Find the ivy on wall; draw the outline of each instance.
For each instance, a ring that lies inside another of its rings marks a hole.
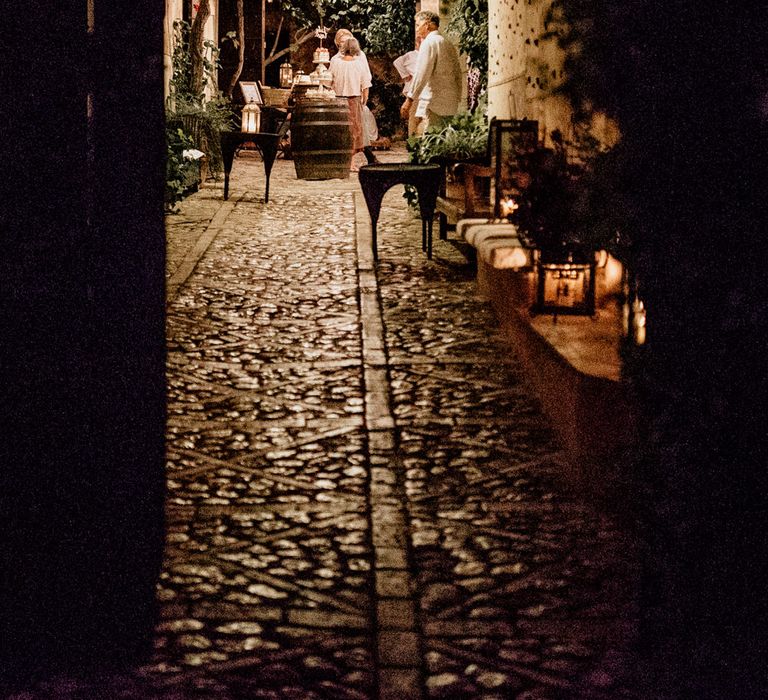
[[[639,26],[642,22],[642,14],[633,11],[633,2],[624,7],[608,0],[554,0],[545,16],[545,31],[541,38],[555,41],[564,54],[563,79],[555,91],[568,99],[576,118],[588,120],[596,110],[615,118],[620,114],[620,96],[626,93],[628,75],[638,76],[643,74],[642,62],[644,53],[640,37],[653,34],[653,28]],[[608,35],[612,41],[605,40]]]
[[[459,50],[466,55],[470,66],[479,72],[480,88],[484,89],[487,85],[488,73],[488,0],[458,0],[450,9],[448,31],[457,36]]]

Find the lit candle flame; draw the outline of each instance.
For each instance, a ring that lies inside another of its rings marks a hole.
[[[512,197],[508,197],[501,201],[502,214],[505,216],[510,216],[513,212],[519,208],[519,206]]]

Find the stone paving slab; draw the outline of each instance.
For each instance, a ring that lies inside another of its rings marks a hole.
[[[56,680],[23,697],[46,697],[345,699],[360,700],[630,698],[636,618],[635,563],[632,546],[612,522],[563,490],[561,449],[501,336],[489,306],[475,297],[472,270],[453,243],[437,241],[432,262],[420,250],[420,222],[408,211],[398,187],[385,196],[379,227],[380,264],[372,264],[368,218],[356,179],[297,182],[291,161],[276,161],[269,205],[263,203],[263,172],[259,160],[243,157],[234,162],[230,203],[221,202],[219,186],[202,189],[168,218],[168,483],[166,559],[158,591],[161,614],[152,661],[138,672],[99,681]]]

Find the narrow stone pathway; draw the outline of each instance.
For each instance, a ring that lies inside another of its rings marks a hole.
[[[635,571],[631,547],[609,520],[568,495],[558,478],[561,456],[554,437],[501,338],[488,305],[475,299],[472,277],[463,257],[451,244],[437,241],[432,262],[420,250],[420,224],[407,210],[399,188],[386,195],[380,223],[380,264],[372,265],[368,216],[356,181],[297,182],[291,161],[276,162],[269,205],[263,203],[263,171],[257,158],[236,159],[228,204],[216,199],[217,188],[205,187],[169,218],[167,552],[158,594],[162,613],[152,663],[138,673],[112,681],[110,697],[180,699],[356,700],[630,698],[631,646],[635,629]],[[63,697],[96,697],[76,682]]]
[[[169,551],[160,591],[165,619],[158,657],[174,687],[188,694],[209,683],[213,697],[372,697],[375,693],[371,576],[373,561],[367,500],[368,464],[356,258],[354,201],[352,191],[330,192],[324,186],[285,187],[277,173],[271,203],[264,206],[259,185],[241,195],[196,268],[169,307]],[[246,160],[237,164],[257,182],[262,166]]]
[[[561,454],[549,426],[529,392],[488,305],[475,299],[473,277],[462,256],[448,243],[439,243],[434,263],[426,260],[416,244],[417,228],[404,217],[400,200],[389,198],[391,209],[386,210],[378,272],[386,334],[398,461],[405,498],[420,644],[424,667],[425,695],[431,698],[605,698],[633,697],[625,682],[634,667],[630,649],[635,627],[635,570],[629,545],[608,519],[568,496],[561,482]]]

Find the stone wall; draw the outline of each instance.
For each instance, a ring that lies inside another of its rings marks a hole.
[[[557,128],[567,133],[570,119],[567,106],[559,99],[547,95],[547,90],[562,78],[561,56],[554,46],[544,44],[539,38],[544,29],[544,18],[550,0],[489,0],[489,115],[501,118],[526,118],[538,120],[545,133]]]
[[[572,135],[570,108],[566,101],[550,93],[564,77],[561,53],[553,41],[540,41],[550,0],[489,0],[489,100],[488,115],[500,118],[525,118],[539,120],[542,137],[558,128],[568,140]],[[594,124],[594,134],[607,143],[615,142],[617,135],[615,126],[599,117]]]

